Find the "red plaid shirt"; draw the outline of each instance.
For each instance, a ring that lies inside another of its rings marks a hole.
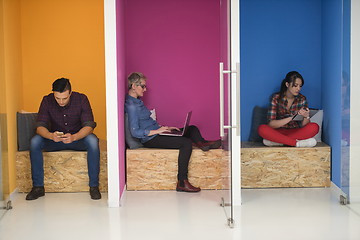
[[[305,96],[301,94],[300,93],[297,97],[296,95],[295,98],[289,110],[286,108],[288,101],[286,97],[280,98],[280,95],[281,94],[277,93],[273,95],[267,116],[269,122],[272,120],[278,120],[286,118],[295,115],[302,107],[308,108],[308,103]],[[302,127],[301,121],[290,121],[290,122],[282,127],[283,128],[298,128]]]

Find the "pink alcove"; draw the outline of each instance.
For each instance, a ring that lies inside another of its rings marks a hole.
[[[151,109],[155,107],[159,123],[164,125],[181,127],[189,110],[193,111],[191,123],[199,127],[205,138],[210,139],[219,139],[219,79],[218,67],[220,56],[220,7],[219,0],[125,0],[125,67],[127,74],[135,71],[144,73],[148,79],[147,84],[148,88],[143,99],[146,106]]]
[[[225,61],[227,53],[227,41],[221,40],[227,37],[226,22],[220,15],[220,9],[224,9],[224,3],[221,7],[221,0],[117,0],[117,38],[119,129],[120,193],[124,189],[126,178],[123,116],[124,110],[124,99],[127,92],[127,83],[126,76],[131,72],[136,71],[144,73],[148,79],[147,84],[148,88],[143,99],[147,108],[156,108],[157,118],[160,124],[172,126],[182,126],[186,115],[189,110],[193,111],[191,123],[198,126],[206,139],[219,139],[219,60]]]

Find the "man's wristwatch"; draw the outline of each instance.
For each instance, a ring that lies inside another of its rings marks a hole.
[[[310,119],[309,115],[307,118],[306,116],[306,119]]]

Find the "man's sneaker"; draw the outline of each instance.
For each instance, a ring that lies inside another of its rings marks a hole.
[[[296,144],[296,147],[312,147],[316,146],[317,142],[315,138],[310,138],[308,139],[302,140],[298,140]]]
[[[26,199],[27,200],[34,200],[45,195],[45,190],[43,186],[39,187],[33,187],[31,191],[27,194]]]
[[[91,199],[96,200],[102,199],[101,198],[101,194],[99,190],[99,187],[95,186],[97,187],[90,187],[90,192],[89,190],[91,198]]]
[[[263,143],[265,146],[274,147],[279,146],[283,146],[285,145],[280,143],[269,141],[271,140],[263,139]]]

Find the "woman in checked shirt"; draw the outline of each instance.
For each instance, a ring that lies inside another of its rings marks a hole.
[[[304,79],[298,72],[292,71],[287,74],[281,84],[280,91],[272,95],[271,101],[267,115],[268,119],[268,124],[259,125],[258,132],[263,139],[264,146],[280,146],[285,145],[297,147],[314,147],[317,142],[313,137],[319,132],[319,126],[315,123],[310,122],[308,103],[305,96],[300,93],[301,89],[304,84]],[[294,119],[297,115],[301,115],[303,119],[299,121],[295,121]]]

